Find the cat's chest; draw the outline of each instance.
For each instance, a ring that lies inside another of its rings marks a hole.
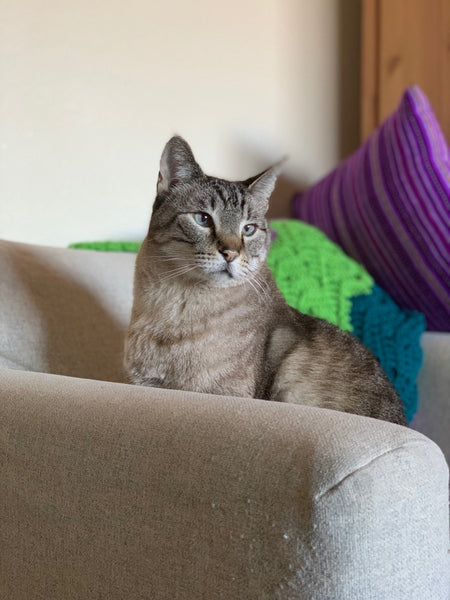
[[[224,297],[185,293],[171,294],[161,294],[148,303],[145,313],[136,324],[136,331],[140,331],[141,339],[142,356],[145,362],[145,371],[148,378],[157,382],[164,387],[246,396],[253,394],[255,383],[254,350],[258,328],[254,326],[249,308],[237,294]]]

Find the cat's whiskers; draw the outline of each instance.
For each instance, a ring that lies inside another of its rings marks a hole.
[[[184,275],[189,272],[196,269],[196,265],[182,265],[166,272],[164,277],[160,277],[158,281],[161,282],[165,282],[168,280]]]
[[[256,290],[255,285],[259,288],[260,292],[259,291],[259,296],[267,302],[269,302],[271,297],[270,296],[270,292],[269,287],[262,277],[260,277],[257,271],[249,265],[247,263],[247,270],[248,280],[250,284],[255,284],[251,286]]]
[[[247,280],[249,284],[253,289],[254,290],[256,295],[258,299],[262,299],[261,293],[253,283],[251,278],[250,278]]]
[[[180,265],[173,268],[164,271],[164,275],[171,276],[169,275],[176,274],[182,272],[186,270],[191,270],[195,268],[195,265],[189,264],[183,264],[185,265]]]
[[[261,288],[267,301],[269,301],[271,298],[269,285],[267,283],[259,274],[255,273],[254,273],[253,277],[255,281]]]
[[[258,290],[259,296],[262,300],[266,303],[270,302],[270,297],[265,288],[257,278],[254,275],[248,279],[249,282],[254,288]]]
[[[160,254],[162,255],[153,255],[152,260],[159,262],[163,262],[182,261],[186,262],[186,258],[184,257],[171,256]]]

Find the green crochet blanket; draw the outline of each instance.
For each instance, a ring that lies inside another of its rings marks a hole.
[[[346,255],[341,248],[331,241],[320,231],[314,227],[297,220],[271,221],[271,227],[276,233],[270,250],[267,262],[279,288],[290,305],[302,312],[322,318],[352,333],[375,354],[403,401],[407,418],[410,422],[417,408],[417,392],[415,382],[422,360],[419,338],[425,329],[425,318],[421,313],[400,309],[385,291],[376,285],[365,268]],[[87,242],[74,245],[70,247],[97,250],[137,252],[140,246],[138,242]]]

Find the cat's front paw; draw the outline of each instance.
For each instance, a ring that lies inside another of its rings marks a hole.
[[[153,377],[149,377],[147,378],[145,377],[140,380],[138,384],[141,385],[149,387],[164,388],[164,380],[161,378]]]

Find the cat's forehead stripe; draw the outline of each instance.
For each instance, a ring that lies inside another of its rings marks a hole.
[[[215,198],[215,197],[219,199],[220,200],[222,205],[225,206],[227,202],[228,195],[227,191],[221,183],[220,181],[216,180],[217,181],[213,181],[213,187],[215,194],[211,194],[211,201],[212,203]]]
[[[215,193],[211,195],[211,204],[212,208],[215,208],[215,200],[214,196],[219,199],[224,208],[231,205],[235,209],[240,208],[243,212],[246,202],[245,194],[237,185],[221,180],[212,180],[212,186]]]

